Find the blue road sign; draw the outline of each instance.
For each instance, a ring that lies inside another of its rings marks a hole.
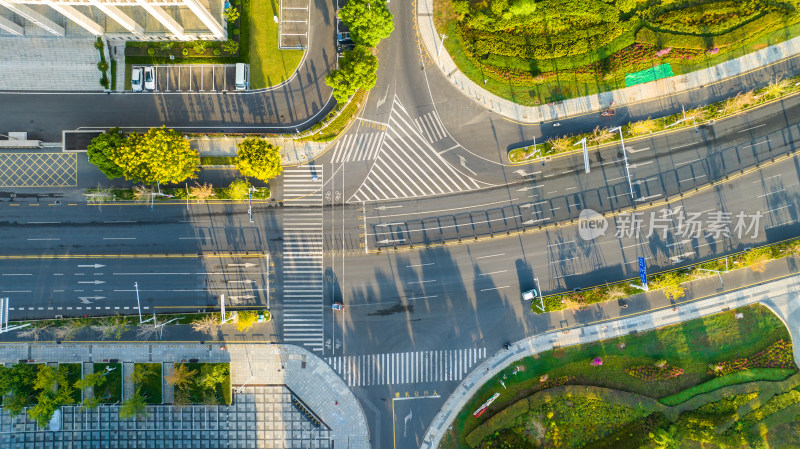
[[[646,269],[645,258],[643,257],[638,257],[638,261],[639,269],[640,280],[643,286],[647,286],[647,274]]]

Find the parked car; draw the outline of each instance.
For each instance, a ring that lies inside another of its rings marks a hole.
[[[536,289],[533,289],[523,292],[522,296],[523,300],[528,301],[529,301],[533,299],[538,296],[538,293]]]
[[[353,50],[355,48],[355,44],[351,42],[352,43],[338,43],[337,46],[338,53],[341,57],[345,51]]]
[[[615,116],[615,110],[613,109],[609,109],[602,111],[601,114],[602,117],[610,117]]]
[[[340,43],[351,43],[353,42],[351,38],[350,32],[341,32],[337,34],[337,41]]]
[[[332,305],[332,309],[335,310],[344,310],[344,306],[343,304],[338,302],[334,302]]]
[[[142,92],[142,85],[143,71],[141,67],[136,67],[132,69],[131,88],[132,92]]]
[[[155,71],[154,67],[144,67],[144,88],[151,91],[155,90],[156,84],[156,78]]]

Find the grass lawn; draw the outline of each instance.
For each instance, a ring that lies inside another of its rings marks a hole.
[[[149,404],[161,404],[162,402],[162,363],[136,363],[134,366],[134,370],[145,368],[153,372],[153,374],[146,377],[144,383],[135,386],[141,389],[141,393],[145,396],[145,401]]]
[[[569,378],[569,384],[602,386],[658,398],[671,395],[714,378],[708,371],[708,364],[749,356],[764,349],[780,339],[789,340],[789,333],[780,320],[765,307],[754,305],[650,331],[588,344],[548,351],[535,357],[529,357],[511,365],[481,387],[457,416],[452,427],[461,431],[457,437],[451,434],[443,441],[442,448],[466,446],[464,439],[474,428],[507,406],[530,395],[538,389],[540,376],[547,374],[551,381],[561,378]],[[664,358],[670,365],[683,368],[685,373],[677,377],[656,382],[647,382],[626,374],[624,370],[634,365],[650,365]],[[475,419],[470,415],[482,403],[496,392],[502,394],[481,418]],[[602,357],[602,366],[591,366],[589,362],[596,357]],[[735,319],[735,313],[743,313],[743,319]],[[504,377],[507,390],[498,383]],[[513,374],[515,367],[519,367],[519,373]]]
[[[94,396],[101,398],[101,404],[114,404],[122,401],[122,363],[94,363],[94,372],[102,372],[106,370],[106,367],[110,367],[112,371],[104,376],[104,381],[99,385],[94,388]]]
[[[279,15],[277,0],[250,0],[250,85],[251,89],[263,88],[278,84],[292,76],[303,57],[304,50],[279,50],[279,27],[272,17]]]
[[[82,376],[82,364],[78,363],[63,363],[59,366],[66,366],[67,370],[67,381],[69,386],[73,386]],[[82,390],[73,387],[72,397],[76,403],[80,403],[82,399]]]

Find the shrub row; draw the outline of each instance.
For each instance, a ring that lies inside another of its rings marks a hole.
[[[714,36],[709,35],[705,36],[687,34],[673,33],[668,30],[661,30],[651,25],[647,25],[641,28],[636,35],[636,42],[649,44],[661,47],[672,47],[702,49],[722,48],[737,44],[751,37],[764,34],[770,31],[787,26],[800,21],[798,16],[787,17],[777,13],[767,13],[725,34]]]
[[[639,365],[637,366],[633,366],[625,370],[627,374],[639,379],[652,382],[655,381],[662,381],[677,377],[684,374],[684,370],[678,367],[666,365],[660,368],[652,365]]]
[[[525,398],[518,401],[500,411],[467,435],[466,440],[471,447],[477,447],[485,438],[489,436],[497,430],[505,427],[519,416],[525,413],[529,410],[529,399]]]
[[[638,449],[646,444],[650,440],[649,433],[667,425],[670,421],[661,413],[653,413],[645,417],[637,419],[628,423],[605,437],[589,443],[582,448],[584,449]]]
[[[794,367],[794,361],[791,343],[781,339],[771,345],[766,349],[757,353],[750,357],[735,359],[710,365],[709,370],[709,374],[721,376],[753,368],[790,368]]]

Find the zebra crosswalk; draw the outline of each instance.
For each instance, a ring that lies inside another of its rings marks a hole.
[[[312,169],[317,171],[312,173],[308,166],[283,169],[285,206],[283,224],[284,235],[283,240],[282,278],[283,292],[283,334],[285,342],[304,346],[314,351],[323,352],[323,213],[323,197],[322,192],[323,174],[321,165]]]
[[[435,111],[432,111],[421,116],[414,120],[414,121],[420,133],[426,136],[429,142],[434,143],[439,141],[448,136],[443,125]]]
[[[376,354],[366,355],[326,357],[326,361],[343,379],[350,386],[396,385],[401,384],[434,382],[461,381],[471,369],[482,360],[486,358],[486,348],[469,348],[467,349]]]
[[[388,125],[377,158],[359,189],[349,198],[350,202],[372,201],[438,195],[478,189],[486,185],[461,172],[449,163],[434,149],[429,141],[420,133],[417,126],[403,106],[395,98],[389,118]]]
[[[349,134],[340,139],[335,145],[332,158],[332,162],[350,162],[370,160],[377,158],[382,138],[384,132],[377,132]]]

